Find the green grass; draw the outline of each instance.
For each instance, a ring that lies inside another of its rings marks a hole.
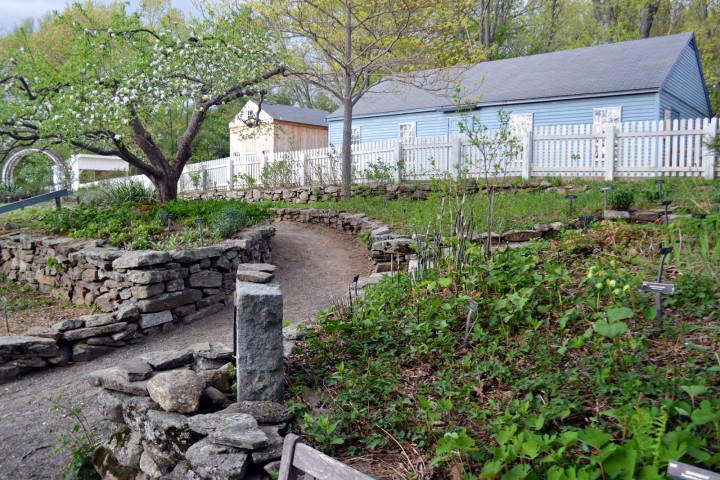
[[[612,185],[618,188],[621,183],[629,186],[635,194],[634,209],[662,209],[656,196],[657,188],[653,180],[611,183],[595,181],[578,180],[572,183],[577,186],[588,185],[588,192],[567,191],[578,196],[573,202],[573,213],[569,215],[567,199],[561,194],[544,191],[510,190],[500,195],[495,217],[497,221],[493,230],[500,232],[509,229],[521,229],[532,228],[536,223],[565,222],[582,215],[601,214],[603,207],[603,194],[598,188],[603,185]],[[428,199],[418,201],[405,198],[393,201],[383,201],[382,197],[361,197],[346,199],[336,202],[322,202],[307,204],[293,204],[292,207],[331,209],[367,214],[370,218],[378,219],[404,233],[424,232],[440,211],[443,203],[443,195],[439,192],[430,195]],[[676,205],[682,205],[687,212],[709,212],[713,202],[720,203],[720,180],[708,181],[690,178],[667,178],[664,187],[664,198],[669,199]],[[477,231],[483,231],[486,227],[485,215],[487,200],[484,192],[466,197],[470,207],[465,210],[472,212]],[[445,200],[446,211],[457,202]],[[281,202],[275,202],[273,206],[281,208],[289,206]]]

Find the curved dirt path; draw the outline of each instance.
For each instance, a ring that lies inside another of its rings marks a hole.
[[[29,374],[11,383],[0,385],[0,479],[47,479],[60,478],[61,471],[69,458],[66,453],[57,456],[53,455],[53,444],[59,433],[48,433],[49,430],[59,431],[71,423],[54,410],[46,398],[58,396],[62,391],[72,405],[86,404],[85,413],[92,424],[101,419],[95,403],[96,389],[87,383],[86,375],[95,370],[112,366],[146,352],[184,348],[196,342],[211,341],[232,345],[233,315],[232,307],[191,325],[182,325],[172,332],[147,338],[141,343],[129,346],[90,362]],[[311,321],[315,311],[331,306],[333,299],[343,295],[355,274],[369,275],[372,267],[367,257],[367,249],[354,237],[320,226],[310,226],[289,222],[275,223],[277,231],[272,244],[273,252],[271,262],[278,266],[276,274],[284,296],[284,318],[294,323]]]

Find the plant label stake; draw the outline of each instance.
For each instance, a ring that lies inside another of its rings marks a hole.
[[[663,200],[663,185],[666,181],[663,179],[657,179],[656,178],[655,183],[657,186],[658,192],[658,196],[659,200]]]
[[[202,226],[203,222],[203,218],[196,218],[195,221],[198,224],[199,230],[200,239],[201,247],[204,247],[203,229]]]
[[[356,275],[353,279],[348,289],[349,306],[350,310],[350,317],[354,316],[353,315],[352,291],[354,285],[355,295],[356,299],[357,297],[357,288],[358,290],[357,283],[360,275]]]
[[[668,206],[673,202],[669,200],[664,200],[666,201],[662,201],[661,204],[664,208],[665,222],[666,225],[669,224],[668,210]]]
[[[607,210],[607,201],[608,191],[610,191],[612,187],[610,186],[604,186],[600,187],[600,189],[603,193],[604,197],[604,210]]]
[[[564,197],[569,201],[568,212],[568,216],[571,217],[572,215],[573,200],[576,199],[577,199],[577,195],[569,194]]]
[[[167,214],[165,218],[166,218],[167,228],[167,236],[169,240],[171,233],[171,221],[174,217],[175,216],[171,214]]]
[[[676,285],[667,283],[661,283],[664,266],[667,255],[673,250],[672,246],[661,248],[660,253],[662,255],[658,273],[657,282],[644,282],[639,290],[646,292],[655,292],[656,297],[655,301],[656,311],[656,324],[659,326],[662,322],[662,294],[674,294]]]
[[[667,473],[668,478],[685,479],[720,480],[720,474],[707,470],[699,468],[694,466],[671,460],[668,464]]]
[[[470,300],[468,307],[468,314],[466,319],[465,332],[463,343],[463,347],[466,348],[467,346],[467,341],[469,336],[471,323],[471,318],[473,314],[478,308],[478,304],[475,300]]]
[[[7,312],[7,298],[4,296],[1,298],[3,311],[5,320],[7,333],[9,334],[10,332],[8,317]]]

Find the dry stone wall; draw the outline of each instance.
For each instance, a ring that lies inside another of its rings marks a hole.
[[[232,350],[220,343],[197,343],[185,350],[153,352],[111,368],[93,372],[89,378],[91,385],[101,388],[97,398],[107,427],[100,444],[93,453],[93,465],[103,478],[146,478],[216,480],[241,480],[245,478],[276,478],[283,447],[283,433],[292,416],[283,404],[267,401],[239,401],[233,404]],[[244,380],[238,377],[239,393],[243,391]]]
[[[47,237],[13,233],[0,236],[0,273],[10,280],[17,281],[79,304],[95,305],[102,313],[58,322],[50,328],[34,328],[21,335],[0,337],[0,384],[28,370],[71,361],[86,361],[140,340],[145,336],[170,330],[180,323],[192,323],[234,304],[235,272],[239,264],[267,261],[270,255],[270,241],[275,229],[269,226],[248,230],[238,239],[231,239],[209,247],[166,251],[127,251],[103,245],[103,241]]]

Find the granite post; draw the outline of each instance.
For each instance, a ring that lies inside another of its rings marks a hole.
[[[283,311],[283,302],[280,286],[270,277],[264,280],[268,283],[256,283],[256,281],[246,281],[247,277],[240,272],[247,273],[241,265],[238,269],[236,284],[235,305],[236,341],[237,401],[272,401],[282,403],[284,388],[283,339],[282,333]]]

